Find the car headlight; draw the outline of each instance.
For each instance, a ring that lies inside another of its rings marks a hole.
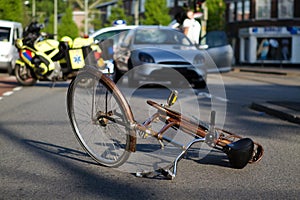
[[[154,61],[153,57],[148,54],[144,53],[139,53],[139,57],[140,61],[148,63],[154,63]]]
[[[202,64],[206,61],[205,60],[203,56],[199,54],[198,54],[194,57],[193,62],[193,64],[198,64],[196,65]]]

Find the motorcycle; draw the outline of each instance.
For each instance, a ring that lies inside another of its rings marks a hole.
[[[98,49],[93,48],[93,38],[75,38],[73,41],[69,36],[65,36],[59,41],[51,38],[55,35],[41,32],[43,25],[33,22],[25,30],[22,38],[17,39],[15,45],[19,52],[19,58],[16,62],[14,72],[17,80],[21,85],[28,86],[32,86],[38,81],[51,81],[54,83],[57,81],[65,81],[74,78],[79,70],[86,64],[93,65],[98,65],[100,58]]]

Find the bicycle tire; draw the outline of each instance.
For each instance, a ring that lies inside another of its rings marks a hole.
[[[97,162],[108,167],[117,167],[123,164],[128,158],[135,143],[135,131],[129,126],[134,122],[131,110],[127,102],[122,94],[110,79],[96,70],[92,70],[91,69],[79,73],[75,79],[70,84],[67,95],[67,106],[69,118],[74,132],[77,139],[86,152]],[[82,80],[89,81],[90,84],[81,85]]]

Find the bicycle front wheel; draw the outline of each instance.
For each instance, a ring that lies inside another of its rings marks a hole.
[[[133,120],[131,111],[126,101],[120,93],[120,91],[116,92],[114,86],[109,81],[107,77],[103,77],[87,72],[82,72],[71,83],[68,90],[67,103],[68,112],[72,127],[79,142],[89,155],[96,161],[104,166],[113,167],[117,167],[123,164],[128,158],[130,154],[132,130],[130,128],[130,124]],[[88,84],[81,84],[83,83],[90,83]]]

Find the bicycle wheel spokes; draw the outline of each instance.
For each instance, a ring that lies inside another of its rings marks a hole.
[[[69,114],[74,131],[80,143],[89,154],[98,162],[106,166],[115,167],[119,166],[125,162],[130,154],[128,150],[129,146],[129,136],[128,129],[126,126],[126,121],[125,110],[114,93],[113,93],[111,88],[108,87],[106,83],[94,76],[89,74],[88,75],[81,74],[72,82],[68,94],[68,102]],[[81,83],[83,79],[91,84],[82,87]]]

